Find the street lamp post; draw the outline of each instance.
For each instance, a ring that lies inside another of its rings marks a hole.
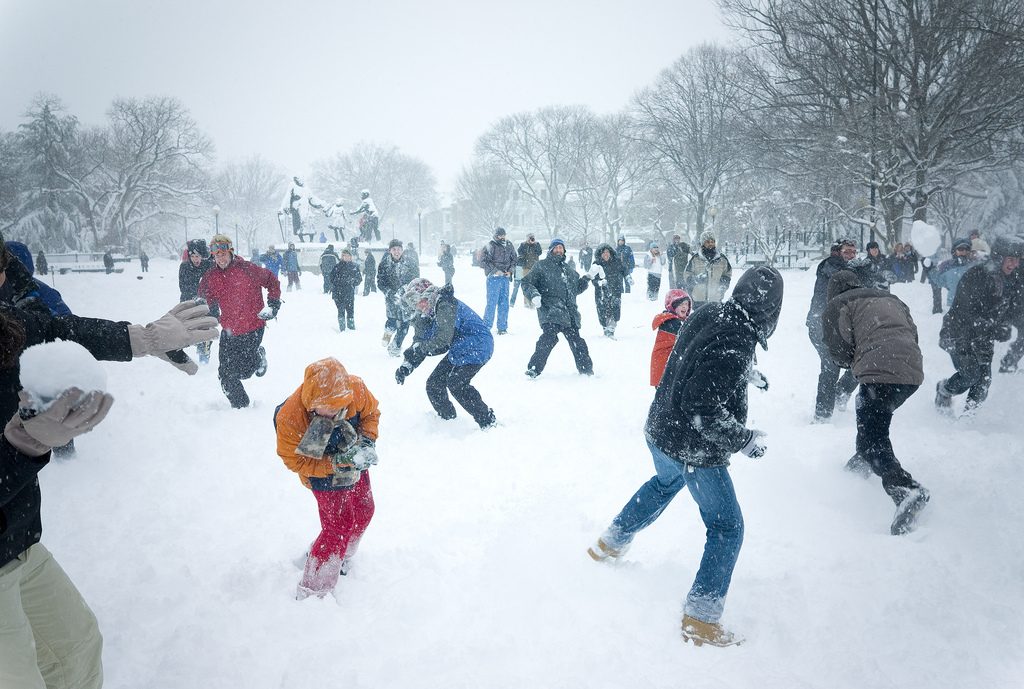
[[[215,233],[219,234],[219,217],[220,209],[219,205],[214,205],[212,209],[215,217]]]
[[[711,218],[712,230],[715,225],[715,219],[718,213],[718,209],[713,206],[708,210],[708,214]]]

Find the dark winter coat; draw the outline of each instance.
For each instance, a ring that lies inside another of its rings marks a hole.
[[[518,248],[518,257],[516,265],[522,268],[522,274],[525,276],[541,258],[542,252],[541,245],[535,241],[531,244],[527,241],[523,241]]]
[[[476,364],[481,365],[489,361],[493,353],[493,337],[481,318],[468,306],[454,297],[454,290],[450,284],[440,289],[439,297],[432,314],[428,316],[421,315],[413,320],[415,334],[412,346],[404,352],[404,357],[415,369],[426,357],[447,353],[447,357],[455,367]]]
[[[602,285],[601,289],[613,293],[621,295],[623,291],[624,287],[625,270],[615,249],[608,244],[602,244],[596,248],[594,263],[602,267],[604,271],[607,283]],[[609,261],[604,261],[601,257],[605,249],[610,251],[611,255]]]
[[[634,255],[632,250],[628,245],[623,242],[622,244],[617,243],[616,247],[616,252],[622,264],[625,275],[629,275],[634,269],[636,264]]]
[[[739,451],[750,439],[751,431],[746,428],[748,375],[757,343],[765,347],[778,322],[783,296],[783,279],[774,268],[760,267],[745,272],[738,281],[731,298],[723,303],[711,303],[695,311],[682,325],[648,414],[645,431],[651,442],[675,460],[699,467],[727,466],[732,454]]]
[[[366,280],[371,281],[376,281],[377,265],[371,253],[367,250],[364,262],[364,272]]]
[[[847,269],[847,261],[837,254],[833,254],[823,260],[818,264],[811,302],[805,322],[808,329],[810,338],[814,343],[822,344],[823,328],[822,318],[828,302],[828,284],[833,275]]]
[[[189,258],[180,264],[179,269],[179,279],[180,301],[185,301],[196,298],[198,294],[198,288],[202,278],[213,266],[213,260],[209,258],[201,260],[199,266],[194,266]]]
[[[328,248],[321,256],[319,262],[319,266],[321,271],[321,275],[330,276],[336,265],[338,265],[341,260],[337,253],[332,248]]]
[[[584,272],[585,271],[589,270],[592,264],[594,256],[594,252],[592,248],[588,246],[584,246],[579,252],[579,264]]]
[[[1010,337],[1009,326],[1013,318],[1012,308],[1016,292],[1012,281],[1001,272],[1001,261],[986,260],[966,271],[959,283],[953,303],[943,318],[939,345],[947,351],[966,351],[978,345],[987,345],[996,340],[1004,341]]]
[[[40,492],[37,474],[50,459],[49,453],[39,457],[29,457],[19,452],[4,439],[0,439],[0,567],[8,563],[29,547],[40,540],[41,532],[40,505]],[[128,361],[132,359],[127,322],[116,322],[72,316],[53,317],[41,309],[23,309],[0,305],[5,314],[12,316],[22,323],[26,332],[26,347],[59,339],[74,341],[82,345],[97,359],[111,361]],[[15,367],[0,369],[0,418],[5,423],[18,411],[19,369]]]
[[[420,276],[418,264],[406,261],[404,255],[396,262],[389,253],[385,253],[382,258],[377,268],[377,285],[380,290],[390,297],[401,289],[412,280]]]
[[[921,385],[924,379],[922,354],[918,342],[918,332],[907,305],[898,298],[886,291],[862,286],[862,282],[852,271],[840,271],[829,281],[829,301],[823,316],[823,339],[835,363],[842,368],[851,369],[857,381],[863,384]]]
[[[41,275],[47,275],[49,271],[48,266],[48,262],[43,251],[41,249],[37,254],[36,260],[36,264],[38,271]]]
[[[684,273],[690,257],[690,245],[684,242],[678,243],[670,243],[666,251],[670,273],[677,281],[681,282]]]
[[[492,239],[483,249],[480,259],[480,266],[488,277],[493,276],[498,272],[511,274],[517,261],[517,253],[512,243],[507,240]]]
[[[30,295],[39,299],[48,309],[52,315],[71,315],[71,311],[64,301],[60,292],[46,284],[38,278],[32,277],[36,290]],[[9,241],[5,244],[12,254],[21,261],[30,276],[34,276],[35,270],[35,265],[28,247],[23,242]],[[13,291],[6,283],[1,290],[5,293],[1,299],[13,303]]]
[[[586,290],[589,281],[588,277],[581,277],[566,264],[565,255],[559,256],[549,252],[546,258],[536,263],[533,269],[522,281],[524,292],[529,299],[538,294],[542,300],[538,312],[539,324],[552,323],[567,328],[579,329],[581,325],[581,318],[576,301],[576,296]]]
[[[453,255],[452,255],[450,247],[449,249],[441,253],[438,259],[437,264],[445,274],[454,273],[455,268]]]
[[[283,261],[282,268],[287,273],[301,273],[301,268],[299,263],[298,252],[294,249],[287,249],[283,255]]]
[[[115,263],[113,258],[110,252],[105,252],[102,258],[102,261],[104,266],[108,271],[113,269]]]
[[[358,265],[353,261],[347,261],[341,260],[334,267],[329,275],[329,282],[331,289],[332,297],[336,299],[345,296],[350,296],[354,294],[355,289],[362,281],[362,275]]]

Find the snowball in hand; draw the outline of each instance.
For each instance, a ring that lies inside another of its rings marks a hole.
[[[69,388],[76,387],[84,392],[97,391],[106,391],[106,374],[100,364],[83,346],[74,342],[58,340],[29,347],[20,356],[20,378],[23,389],[31,394],[39,410],[44,409],[63,392]]]

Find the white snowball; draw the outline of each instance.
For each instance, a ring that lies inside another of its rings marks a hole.
[[[912,242],[916,251],[922,256],[929,256],[935,253],[941,247],[941,232],[934,226],[919,220],[915,220],[912,225],[911,234]]]
[[[68,341],[58,340],[26,348],[20,358],[20,378],[23,389],[33,396],[39,410],[44,409],[66,389],[76,387],[84,392],[95,391],[106,391],[107,380],[105,371],[96,359],[80,344]]]

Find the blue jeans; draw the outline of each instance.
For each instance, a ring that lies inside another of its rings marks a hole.
[[[507,330],[509,305],[509,279],[504,276],[489,276],[487,280],[486,288],[487,296],[487,303],[483,317],[484,323],[490,328],[494,325],[495,311],[497,307],[497,326],[500,331]]]
[[[721,617],[733,572],[743,540],[744,523],[727,467],[703,468],[680,464],[647,440],[657,473],[639,489],[615,518],[603,538],[608,545],[617,549],[624,549],[639,531],[653,523],[682,488],[686,486],[697,505],[707,530],[705,549],[700,565],[684,606],[684,614],[706,622],[717,623]]]

